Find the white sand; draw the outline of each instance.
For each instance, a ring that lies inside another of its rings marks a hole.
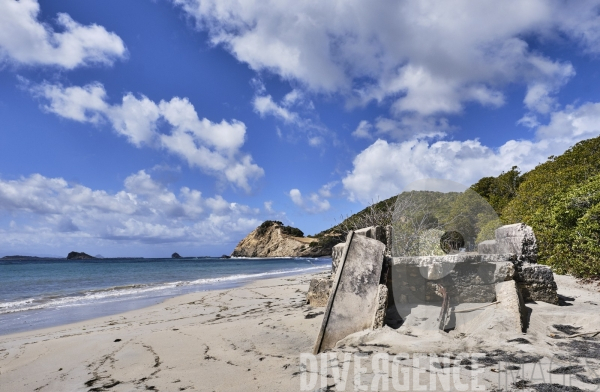
[[[258,281],[243,287],[220,291],[200,292],[170,299],[158,305],[122,314],[59,327],[10,335],[0,336],[0,391],[124,391],[147,390],[170,391],[190,390],[201,391],[296,391],[300,389],[300,353],[311,352],[322,318],[323,308],[313,308],[305,304],[305,295],[311,275]],[[547,335],[554,332],[552,324],[566,324],[580,327],[582,331],[600,328],[600,294],[595,286],[577,284],[573,278],[558,276],[559,294],[574,298],[571,306],[556,306],[543,303],[526,305],[532,310],[529,331],[525,334],[515,333],[515,337],[524,337],[532,344],[508,343],[505,338],[491,336],[487,339],[465,337],[459,338],[440,335],[414,337],[401,334],[389,328],[350,337],[343,345],[332,352],[340,358],[344,353],[359,353],[366,369],[362,379],[366,387],[377,373],[371,366],[371,360],[377,352],[390,354],[424,352],[439,355],[468,351],[487,352],[498,349],[521,356],[525,354],[551,356],[556,353],[570,354],[559,345],[568,339],[553,339]],[[499,379],[498,366],[492,365],[485,368],[479,383],[490,389],[497,387]],[[586,375],[600,377],[600,361],[586,360]],[[426,370],[416,376],[427,386],[434,371]],[[356,390],[353,382],[354,368],[352,367],[344,390]],[[460,379],[469,385],[471,373],[461,367]],[[597,386],[576,381],[571,384],[592,391]],[[415,370],[414,361],[401,363],[402,368]],[[336,379],[331,376],[324,379],[328,385],[336,384]],[[439,370],[439,377],[451,370]],[[331,390],[342,387],[339,382]]]

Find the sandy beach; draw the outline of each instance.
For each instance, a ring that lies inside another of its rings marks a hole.
[[[169,299],[158,305],[122,314],[59,327],[11,335],[0,336],[0,391],[73,391],[104,390],[116,391],[149,390],[171,391],[186,390],[214,391],[235,390],[297,390],[300,384],[293,374],[298,371],[298,356],[300,352],[310,352],[321,320],[317,315],[322,312],[304,304],[310,275],[257,281],[246,286],[229,290],[200,292]]]
[[[179,391],[189,390],[200,391],[297,391],[306,386],[306,373],[302,373],[311,362],[301,362],[300,353],[311,353],[324,308],[314,308],[306,304],[305,297],[312,274],[257,281],[242,287],[227,290],[199,292],[169,299],[158,305],[117,315],[64,326],[16,334],[0,336],[0,391],[134,391],[138,390]],[[540,303],[527,305],[532,311],[528,333],[513,337],[519,340],[508,343],[490,335],[490,339],[420,336],[416,333],[403,335],[389,328],[356,334],[327,355],[349,355],[353,362],[362,357],[364,370],[351,365],[345,386],[333,375],[309,384],[310,390],[385,390],[384,384],[371,389],[371,381],[382,369],[373,369],[372,360],[376,354],[392,356],[403,353],[426,352],[427,356],[452,361],[460,360],[454,353],[469,351],[492,354],[490,362],[474,376],[468,366],[438,366],[436,377],[443,380],[444,372],[457,371],[455,378],[472,390],[473,378],[486,390],[499,390],[500,358],[506,361],[546,357],[563,353],[564,364],[578,361],[571,348],[560,345],[577,339],[558,339],[549,336],[554,324],[571,325],[586,331],[600,326],[600,293],[595,285],[580,285],[571,277],[556,276],[560,294],[570,297],[570,306],[557,306]],[[585,340],[596,357],[585,358],[585,371],[580,371],[588,381],[600,376],[600,338]],[[421,380],[425,390],[447,390],[443,385],[430,389],[430,378],[435,372],[429,368],[417,371],[412,382]],[[416,370],[419,366],[412,360],[404,361],[396,359],[396,369]],[[573,385],[585,390],[595,390],[599,385],[584,383],[574,378]],[[394,376],[387,373],[388,389],[394,391]],[[353,375],[363,373],[358,385]],[[520,369],[535,364],[520,363]],[[455,382],[448,390],[457,390]]]

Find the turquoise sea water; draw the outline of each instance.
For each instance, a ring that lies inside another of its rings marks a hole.
[[[240,285],[253,280],[323,271],[331,267],[331,258],[230,259],[201,258],[197,259],[107,259],[76,261],[61,259],[52,260],[0,261],[0,334],[5,334],[64,324],[122,312],[158,303],[166,298],[196,291],[223,289]]]

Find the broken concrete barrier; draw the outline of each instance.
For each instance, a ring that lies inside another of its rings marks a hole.
[[[354,231],[354,235],[359,235],[374,239],[386,244],[387,249],[386,250],[389,254],[389,249],[392,248],[387,246],[388,238],[391,239],[391,226],[384,227],[380,226],[372,226]],[[335,275],[337,268],[345,247],[347,243],[341,243],[336,245],[332,249],[332,275]]]
[[[319,333],[313,350],[315,354],[334,347],[339,340],[353,333],[371,328],[378,303],[377,298],[385,248],[385,244],[373,239],[350,232],[346,241],[347,245],[339,263]]]
[[[524,303],[516,284],[515,281],[507,281],[496,284],[496,301],[500,303],[500,308],[506,311],[509,316],[506,321],[506,323],[510,329],[516,332],[523,332],[525,327],[523,321],[525,318],[525,312]]]
[[[522,296],[525,301],[541,301],[553,304],[558,304],[557,286],[554,280],[553,273],[550,267],[543,265],[527,263],[523,263],[518,269],[515,275],[515,280],[521,292]]]
[[[333,282],[333,279],[329,278],[315,278],[311,279],[309,287],[307,294],[307,304],[308,304],[314,307],[325,307],[327,304]]]
[[[496,300],[498,303],[488,306],[482,310],[475,307],[471,312],[478,312],[477,316],[468,322],[456,326],[455,332],[483,338],[487,337],[492,333],[500,333],[509,336],[523,332],[524,328],[523,322],[525,309],[515,282],[511,281],[502,282],[495,284]],[[468,309],[459,311],[470,313]]]
[[[386,242],[386,233],[384,228],[380,226],[372,226],[366,228],[360,229],[355,231],[355,235],[360,235],[377,240],[385,244]]]
[[[524,223],[517,223],[514,224],[502,226],[495,230],[496,253],[503,254],[516,254],[519,261],[527,261],[533,263],[537,262],[537,257],[538,247],[536,238],[532,228]]]
[[[391,279],[388,288],[393,294],[394,303],[401,304],[433,304],[441,302],[442,298],[437,293],[437,285],[441,284],[446,290],[451,304],[466,303],[479,303],[492,302],[495,297],[495,284],[501,282],[513,279],[515,268],[511,260],[511,255],[482,255],[474,253],[460,253],[455,255],[437,256],[413,256],[386,258],[387,262],[391,264]]]

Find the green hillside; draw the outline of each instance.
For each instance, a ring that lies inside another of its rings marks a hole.
[[[581,277],[600,276],[600,138],[581,141],[558,157],[552,157],[529,172],[521,175],[516,167],[510,171],[497,177],[485,177],[471,187],[490,202],[505,224],[523,222],[533,227],[539,244],[540,252],[539,262],[550,265],[559,273],[568,273]]]
[[[428,203],[435,206],[429,213],[438,221],[469,219],[470,226],[475,228],[477,242],[493,237],[493,232],[498,225],[523,222],[533,227],[539,244],[539,263],[551,265],[558,273],[568,273],[580,277],[600,277],[600,137],[579,142],[560,156],[553,156],[529,172],[522,174],[516,166],[496,177],[484,177],[470,188],[490,204],[501,220],[495,219],[476,198],[469,199],[467,209],[476,213],[465,214],[464,199],[448,200],[442,203]],[[342,217],[338,224],[314,236],[320,240],[311,246],[331,247],[344,240],[348,231],[375,225],[391,225],[394,206],[399,198],[394,197],[377,202],[357,213]],[[442,194],[434,192],[406,192],[401,197],[419,194],[420,200],[432,200]]]
[[[418,191],[404,192],[397,196],[376,203],[355,214],[344,217],[339,224],[316,235],[319,240],[314,246],[334,245],[344,240],[349,231],[377,225],[382,226],[393,225],[399,254],[414,255],[419,254],[419,247],[418,240],[426,231],[434,229],[449,232],[460,232],[467,247],[473,248],[477,242],[493,238],[493,231],[501,224],[493,208],[475,191],[469,189],[464,192],[446,192]]]

